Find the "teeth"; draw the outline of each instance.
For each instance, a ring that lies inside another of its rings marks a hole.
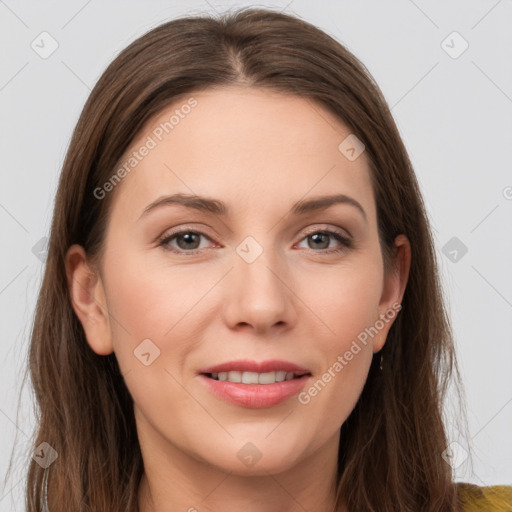
[[[276,371],[276,381],[279,382],[284,381],[286,376],[287,371]]]
[[[258,379],[258,383],[261,384],[271,384],[276,382],[276,375],[275,370],[271,372],[263,373],[259,374]]]
[[[229,371],[231,372],[220,372],[211,374],[214,379],[221,381],[227,381],[235,383],[254,384],[273,384],[277,382],[281,382],[287,380],[291,380],[295,377],[293,372],[279,371],[275,371],[263,373],[251,372]]]
[[[242,372],[238,371],[232,371],[230,372],[223,372],[226,374],[226,378],[223,380],[229,380],[230,382],[241,383],[242,381]]]
[[[251,372],[243,372],[242,375],[242,383],[247,384],[257,384],[259,383],[258,374],[259,373]]]

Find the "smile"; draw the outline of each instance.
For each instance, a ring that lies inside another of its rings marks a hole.
[[[257,377],[258,383],[254,383],[232,382],[228,380],[226,374],[226,380],[215,379],[212,375],[203,374],[197,375],[206,387],[213,395],[222,400],[238,406],[250,408],[267,408],[275,406],[287,400],[301,392],[312,375],[308,373],[300,376],[296,376],[292,373],[291,379],[285,380],[279,382],[273,377],[251,372],[226,372],[229,373],[241,373],[242,378],[244,374],[248,374],[248,380],[253,380]],[[272,383],[261,384],[259,381],[260,378],[269,380],[274,379]]]
[[[287,381],[301,377],[304,373],[300,373],[288,372],[284,370],[279,371],[274,371],[262,373],[246,371],[234,371],[205,374],[209,377],[215,380],[222,381],[226,381],[234,383],[253,384],[262,384],[267,385],[279,382]]]

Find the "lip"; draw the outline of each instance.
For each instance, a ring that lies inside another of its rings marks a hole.
[[[309,374],[291,380],[269,384],[246,384],[215,380],[205,375],[199,375],[200,379],[211,393],[226,401],[239,406],[259,409],[272,407],[288,399],[297,394],[301,391],[312,376]]]
[[[199,377],[209,391],[218,397],[226,401],[239,406],[251,408],[268,408],[276,405],[288,399],[297,394],[305,387],[306,383],[312,376],[308,369],[288,361],[274,359],[259,362],[254,360],[240,359],[211,366],[199,370]],[[227,381],[219,381],[211,378],[204,374],[226,372],[230,371],[251,372],[263,373],[275,371],[284,371],[303,375],[297,378],[272,384],[251,384],[235,383]]]
[[[310,373],[309,370],[296,364],[282,360],[276,360],[276,359],[259,362],[252,360],[244,359],[242,360],[236,360],[201,369],[197,372],[201,374],[227,372],[234,371],[263,373],[282,370],[283,371],[297,373]]]

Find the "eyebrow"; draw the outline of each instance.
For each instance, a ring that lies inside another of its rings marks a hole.
[[[161,197],[156,200],[147,206],[142,213],[139,220],[154,210],[167,205],[178,204],[188,208],[215,214],[224,217],[229,216],[231,212],[228,206],[220,200],[191,194],[178,193],[170,196]],[[346,204],[355,207],[362,215],[366,223],[367,221],[367,216],[365,211],[359,202],[352,197],[342,194],[335,194],[337,195],[321,196],[296,202],[291,209],[292,215],[302,215],[326,209],[336,204]]]

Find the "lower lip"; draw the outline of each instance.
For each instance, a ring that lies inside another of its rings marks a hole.
[[[227,381],[219,381],[202,374],[198,375],[211,392],[220,398],[237,405],[250,408],[267,408],[278,404],[299,393],[304,387],[311,375],[305,375],[299,378],[272,384],[249,384],[235,383]]]

